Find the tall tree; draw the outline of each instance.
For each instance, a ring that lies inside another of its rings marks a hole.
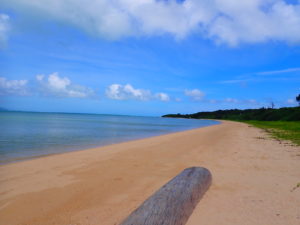
[[[300,107],[300,93],[297,97],[296,95],[296,100],[298,103]]]

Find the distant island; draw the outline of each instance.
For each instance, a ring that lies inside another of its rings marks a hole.
[[[235,120],[246,120],[269,121],[300,121],[300,107],[286,107],[277,109],[271,108],[247,109],[243,110],[237,109],[224,110],[220,110],[209,112],[199,112],[191,114],[171,114],[163,115],[162,117],[180,118],[197,119],[212,119]]]

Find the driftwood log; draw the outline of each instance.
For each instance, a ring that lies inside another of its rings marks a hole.
[[[198,202],[209,187],[211,183],[211,173],[206,168],[198,167],[192,167],[184,170],[178,175],[162,187],[144,202],[123,221],[120,225],[184,225],[193,211]]]

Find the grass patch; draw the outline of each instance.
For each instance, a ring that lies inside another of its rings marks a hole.
[[[287,140],[289,140],[298,145],[300,145],[300,121],[255,121],[249,120],[251,121],[241,121],[247,123],[256,127],[264,129],[274,137],[278,139]]]

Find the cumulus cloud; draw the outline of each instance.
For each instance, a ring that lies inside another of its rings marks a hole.
[[[214,21],[210,26],[208,30],[209,37],[214,37],[217,42],[226,43],[232,46],[238,45],[240,43],[254,43],[263,42],[271,40],[285,41],[291,43],[300,43],[300,4],[289,4],[282,0],[268,0],[264,1],[256,0],[245,0],[241,1],[227,0],[215,0],[216,6],[219,15],[215,17]]]
[[[292,4],[282,0],[245,0],[241,1],[231,0],[188,0],[182,1],[170,0],[166,1],[148,0],[141,0],[137,1],[129,0],[90,0],[86,1],[76,0],[71,1],[67,0],[2,0],[3,4],[7,5],[16,10],[28,15],[34,14],[66,23],[75,26],[88,32],[109,39],[117,39],[128,36],[143,36],[167,34],[171,34],[177,39],[181,39],[191,34],[197,33],[205,38],[210,38],[220,43],[225,43],[232,46],[238,45],[240,43],[254,43],[272,40],[285,41],[291,43],[300,43],[300,2]]]
[[[106,90],[106,96],[109,98],[117,100],[125,100],[130,99],[141,100],[146,101],[144,100],[149,100],[151,96],[151,92],[148,90],[139,89],[135,89],[134,87],[129,84],[124,85],[116,84],[111,84]]]
[[[165,93],[160,93],[152,94],[150,90],[141,89],[137,89],[132,86],[133,85],[128,84],[124,85],[118,84],[113,84],[109,86],[108,86],[105,93],[108,98],[116,100],[128,100],[130,99],[143,101],[152,100],[169,101],[170,97]]]
[[[9,29],[9,21],[10,17],[8,15],[4,14],[1,14],[0,12],[0,47],[6,43],[8,35]]]
[[[60,77],[58,73],[53,73],[47,76],[43,75],[37,75],[36,78],[37,82],[38,80],[39,88],[39,92],[44,95],[50,96],[61,97],[80,98],[84,98],[91,97],[95,95],[94,90],[90,88],[72,83],[70,79],[66,77]]]
[[[28,84],[28,80],[8,80],[4,77],[0,77],[0,95],[18,95],[22,96],[27,95],[29,94],[27,84]]]
[[[203,99],[204,95],[205,95],[204,92],[203,92],[198,89],[194,89],[192,90],[185,90],[184,94],[189,97],[193,100],[195,101],[199,101]]]

